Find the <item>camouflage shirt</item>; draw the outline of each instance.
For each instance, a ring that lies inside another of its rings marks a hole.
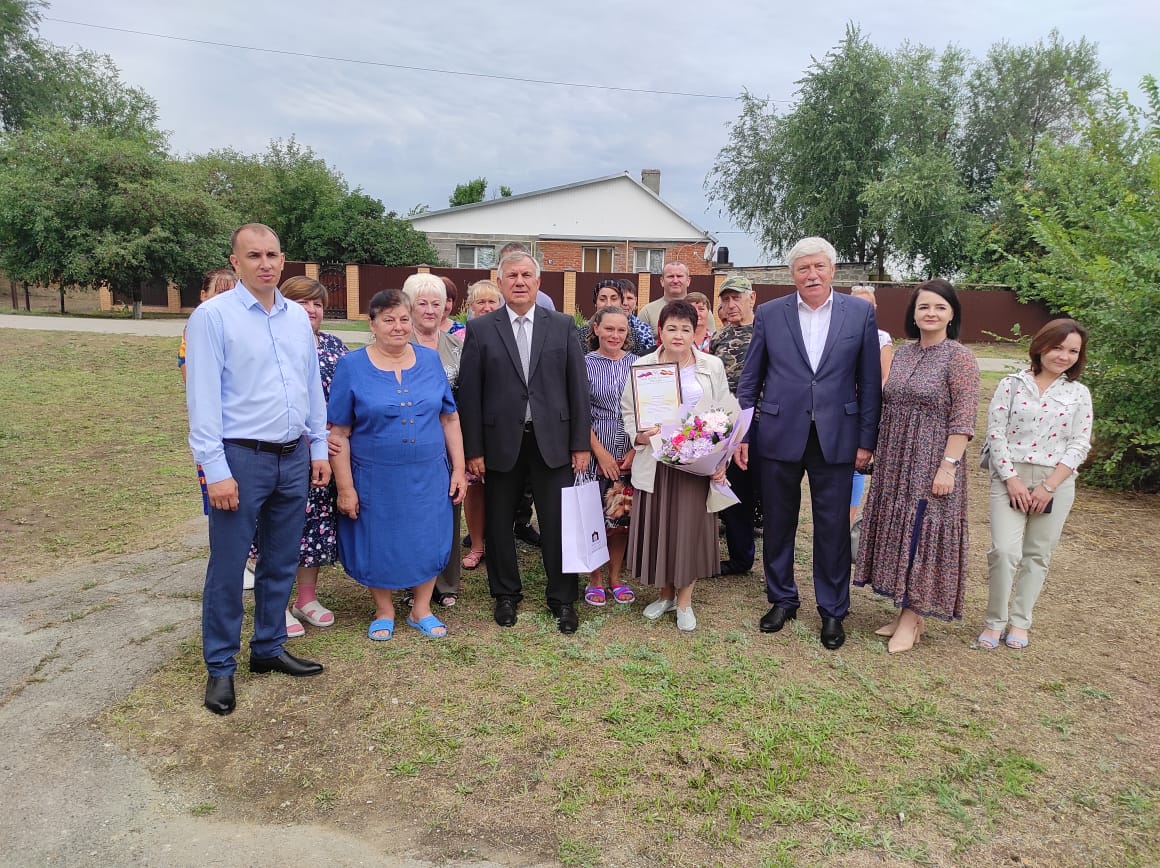
[[[729,386],[731,392],[736,396],[739,380],[754,332],[753,324],[747,325],[728,325],[721,328],[714,334],[710,347],[710,352],[720,358],[724,365]]]

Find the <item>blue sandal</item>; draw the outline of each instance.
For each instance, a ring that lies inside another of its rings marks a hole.
[[[447,634],[447,629],[445,624],[434,615],[428,615],[416,622],[408,616],[406,623],[413,628],[420,631],[429,638],[438,639],[445,638]],[[441,627],[444,632],[440,633],[433,632]]]
[[[387,641],[392,638],[395,625],[394,620],[389,618],[380,618],[372,621],[368,629],[368,637],[373,641]],[[373,635],[378,632],[385,632],[389,635],[383,636],[379,636]]]

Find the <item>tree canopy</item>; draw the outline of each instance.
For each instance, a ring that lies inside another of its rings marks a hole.
[[[791,110],[780,114],[769,100],[742,93],[740,113],[706,180],[706,191],[742,228],[756,235],[768,255],[782,254],[804,235],[821,235],[832,241],[844,259],[873,263],[878,277],[884,277],[889,261],[922,275],[964,273],[985,259],[998,223],[1010,222],[1019,180],[1025,179],[1044,143],[1066,141],[1081,111],[1082,98],[1105,78],[1092,43],[1064,43],[1054,31],[1047,41],[1020,47],[999,43],[979,62],[952,46],[941,52],[919,45],[905,44],[892,54],[878,48],[852,23],[841,43],[819,60],[815,59],[798,84],[797,101]]]

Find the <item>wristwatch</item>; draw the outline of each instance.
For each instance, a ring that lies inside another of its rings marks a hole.
[[[955,458],[948,456],[944,456],[943,461],[948,463],[957,468],[961,463],[961,459]]]

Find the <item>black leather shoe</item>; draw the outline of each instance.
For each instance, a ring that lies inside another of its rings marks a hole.
[[[502,627],[511,627],[515,625],[517,618],[517,605],[515,600],[507,598],[498,598],[495,603],[494,612],[494,619],[497,624]]]
[[[843,626],[842,619],[838,618],[823,616],[820,637],[821,644],[826,648],[830,650],[836,650],[844,644],[846,638]]]
[[[573,605],[566,604],[551,607],[553,615],[557,618],[557,623],[559,631],[564,634],[574,634],[578,628],[578,615]]]
[[[768,633],[772,633],[780,631],[785,625],[787,621],[796,619],[798,608],[786,608],[776,605],[769,609],[767,613],[761,618],[759,625],[761,632]]]
[[[249,664],[250,672],[258,674],[276,672],[299,677],[316,675],[321,673],[324,667],[319,663],[296,657],[285,651],[281,655],[274,657],[250,657]]]
[[[720,570],[719,575],[725,576],[730,575],[741,575],[751,573],[751,567],[744,567],[729,560],[724,560],[720,562]]]
[[[233,676],[208,676],[204,704],[207,709],[218,715],[229,715],[235,708],[236,703]]]
[[[513,530],[515,537],[532,546],[539,547],[541,543],[541,538],[540,534],[536,528],[529,524],[515,524]]]

